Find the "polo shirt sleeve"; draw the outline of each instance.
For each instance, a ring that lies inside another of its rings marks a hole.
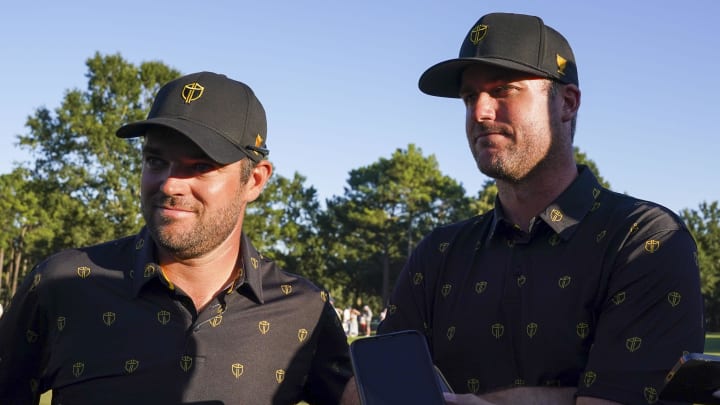
[[[657,402],[666,374],[684,352],[702,352],[704,347],[703,305],[700,291],[699,270],[696,245],[689,231],[675,215],[660,207],[636,211],[627,223],[626,234],[617,236],[617,248],[610,249],[605,258],[610,269],[606,291],[598,308],[593,344],[584,374],[580,376],[578,395],[603,398],[627,404],[645,404]]]
[[[437,230],[423,239],[412,253],[399,275],[387,307],[386,317],[378,327],[378,334],[410,329],[417,330],[429,337],[431,336],[430,329],[432,322],[431,316],[432,312],[432,296],[442,261],[444,251],[443,247],[447,247],[447,242],[442,238],[442,233]]]
[[[36,267],[22,282],[5,313],[0,319],[0,404],[39,404],[40,393],[40,378],[43,360],[46,356],[44,352],[46,335],[47,335],[44,312],[39,303],[39,291],[42,286],[42,274]]]
[[[352,368],[350,360],[347,339],[337,314],[330,304],[325,303],[316,331],[319,335],[311,369],[304,389],[306,401],[311,404],[338,404],[346,385],[352,375]]]

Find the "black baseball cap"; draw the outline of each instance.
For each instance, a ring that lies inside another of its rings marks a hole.
[[[528,15],[505,13],[492,13],[483,16],[473,25],[463,40],[458,58],[438,63],[425,71],[419,79],[419,89],[426,94],[443,97],[459,98],[461,73],[469,66],[487,64],[533,74],[567,84],[579,85],[576,62],[570,45],[560,33],[545,24],[541,18]]]
[[[243,83],[213,72],[200,72],[184,76],[167,83],[159,91],[146,120],[128,124],[117,130],[116,135],[122,138],[143,137],[150,126],[161,126],[171,128],[186,136],[196,144],[212,159],[221,164],[229,164],[247,157],[256,162],[260,161],[269,154],[266,144],[267,121],[264,109],[250,87]]]

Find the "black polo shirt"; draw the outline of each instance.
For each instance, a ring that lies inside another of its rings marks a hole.
[[[346,337],[325,292],[303,278],[281,271],[273,262],[262,257],[243,234],[241,254],[245,265],[239,282],[220,295],[202,312],[197,314],[190,298],[165,279],[159,266],[153,260],[153,242],[145,229],[138,235],[92,247],[65,251],[51,257],[32,271],[16,294],[10,307],[0,321],[0,404],[35,403],[40,393],[52,388],[54,404],[124,404],[139,403],[172,404],[289,404],[303,400],[309,403],[334,404],[338,402],[351,371]]]
[[[579,176],[559,198],[535,218],[528,233],[507,221],[498,200],[494,211],[466,221],[436,229],[419,244],[398,279],[380,334],[403,329],[425,330],[434,360],[457,393],[480,393],[517,386],[577,386],[579,395],[594,396],[628,404],[655,403],[667,372],[684,352],[703,352],[704,337],[696,244],[677,215],[660,206],[602,188],[588,167],[579,166]]]

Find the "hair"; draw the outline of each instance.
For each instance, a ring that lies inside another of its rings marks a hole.
[[[548,92],[550,99],[553,99],[560,94],[561,89],[565,84],[555,80],[548,79],[549,84],[548,87]],[[577,116],[577,112],[573,117],[571,121],[571,140],[574,140],[574,137],[576,128]]]
[[[240,169],[240,183],[244,185],[250,178],[252,174],[253,169],[256,167],[258,162],[254,162],[251,158],[244,158],[239,162],[241,162]]]

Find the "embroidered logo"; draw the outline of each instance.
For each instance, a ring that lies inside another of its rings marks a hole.
[[[165,310],[162,310],[157,313],[157,318],[158,322],[162,325],[166,325],[169,323],[171,314],[170,312]]]
[[[204,87],[196,82],[188,84],[183,87],[181,95],[186,104],[188,104],[199,99],[203,95],[204,91]]]
[[[192,357],[190,356],[185,355],[181,357],[180,364],[181,369],[185,372],[187,372],[191,369],[192,365]]]
[[[131,374],[137,370],[139,366],[139,361],[134,359],[130,359],[132,360],[127,360],[125,363],[125,368],[124,366],[125,371],[129,374]]]
[[[478,24],[471,30],[469,38],[470,42],[474,45],[477,45],[486,35],[488,31],[488,26],[484,24]]]
[[[496,323],[491,326],[491,330],[492,336],[493,336],[497,339],[499,339],[503,336],[504,332],[504,327],[502,324]]]
[[[674,291],[669,293],[668,292],[667,298],[672,307],[678,306],[681,300],[681,295],[678,291]]]
[[[653,253],[659,250],[660,245],[660,241],[656,240],[648,240],[647,242],[646,240],[644,247],[645,251],[650,252],[648,253]]]
[[[567,66],[567,60],[558,54],[556,54],[557,69],[557,73],[564,76],[565,74],[565,70]]]
[[[238,363],[234,363],[231,367],[231,371],[234,377],[237,379],[242,375],[244,371],[244,367],[242,364]]]
[[[77,269],[77,274],[80,278],[84,279],[88,277],[90,275],[91,271],[90,267],[84,266],[79,266]]]

